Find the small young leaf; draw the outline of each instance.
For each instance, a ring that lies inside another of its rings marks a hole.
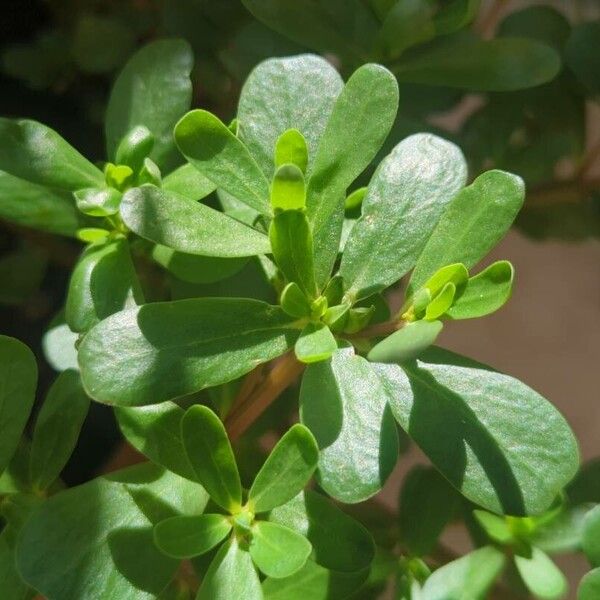
[[[0,335],[0,430],[2,434],[0,438],[0,472],[4,471],[17,448],[21,435],[26,424],[34,401],[38,372],[35,357],[28,347],[16,339],[11,337]]]
[[[77,208],[83,213],[90,216],[99,217],[109,216],[117,213],[121,202],[122,194],[117,189],[110,187],[102,188],[86,188],[78,190],[74,192]]]
[[[428,279],[424,285],[430,292],[433,297],[448,283],[453,283],[456,288],[462,287],[463,284],[467,282],[469,275],[468,271],[464,264],[460,263],[454,263],[440,268]]]
[[[331,331],[335,333],[344,331],[348,323],[350,308],[348,304],[342,304],[328,308],[322,317],[322,321],[328,326]]]
[[[162,186],[162,175],[157,164],[149,158],[144,158],[143,165],[138,174],[137,181],[137,185],[150,184],[160,187]]]
[[[600,595],[600,568],[596,568],[585,575],[580,582],[577,593],[577,600],[596,600]]]
[[[453,144],[430,134],[419,134],[408,137],[398,144],[379,166],[370,183],[367,195],[363,202],[362,215],[351,231],[341,262],[340,270],[349,298],[360,299],[382,290],[398,280],[413,267],[445,208],[465,183],[467,171],[465,161],[460,150]],[[404,232],[401,236],[396,235],[398,231]]]
[[[568,589],[568,585],[564,575],[551,559],[540,549],[533,547],[531,550],[531,556],[527,557],[518,555],[514,557],[516,567],[524,582],[528,590],[537,598],[541,600],[556,600],[564,597]]]
[[[162,189],[167,192],[172,192],[196,201],[204,198],[215,190],[215,184],[211,181],[203,176],[192,164],[187,163],[173,171],[162,180]]]
[[[317,444],[311,432],[304,425],[296,424],[281,438],[272,451],[256,476],[249,492],[248,501],[255,513],[266,512],[284,504],[293,498],[305,487],[316,468],[319,454]]]
[[[290,576],[303,567],[312,550],[310,542],[302,535],[287,527],[266,521],[257,521],[252,528],[252,539],[249,550],[253,561],[260,571],[269,577],[282,578]]]
[[[110,231],[102,228],[81,228],[77,230],[76,235],[77,239],[87,244],[99,243],[102,244],[107,242],[110,235]]]
[[[223,540],[232,529],[231,522],[222,514],[204,514],[196,516],[175,516],[160,522],[154,527],[154,541],[156,545],[163,553],[172,558],[183,559],[201,555],[209,551]]]
[[[243,257],[270,252],[269,240],[265,235],[214,209],[173,192],[166,192],[151,185],[145,185],[130,190],[124,195],[120,210],[121,217],[126,225],[133,231],[146,239],[184,253],[220,257]]]
[[[197,479],[203,486],[209,494],[212,500],[230,512],[235,512],[241,507],[242,497],[242,488],[235,458],[226,432],[222,423],[215,413],[205,406],[195,405],[187,410],[181,422],[182,439],[189,460]]]
[[[174,403],[168,401],[160,404],[142,407],[116,408],[115,415],[119,428],[128,442],[137,450],[146,456],[153,462],[164,467],[186,479],[195,480],[195,476],[186,454],[181,435],[181,424],[185,411]]]
[[[108,157],[116,156],[118,143],[136,126],[146,126],[155,139],[150,156],[159,166],[167,171],[178,163],[179,159],[173,141],[173,128],[178,119],[189,109],[192,96],[192,87],[190,76],[193,64],[193,56],[189,44],[183,40],[162,39],[144,46],[131,57],[115,81],[109,100],[106,113],[105,128]]]
[[[280,167],[286,164],[292,164],[298,167],[302,173],[306,173],[308,162],[308,150],[306,141],[303,135],[296,129],[288,129],[278,137],[275,147],[275,166]]]
[[[66,370],[61,373],[52,385],[37,417],[31,445],[30,471],[32,484],[39,490],[44,490],[58,478],[62,469],[71,455],[77,441],[81,427],[88,411],[90,401],[85,393],[81,384],[79,373],[73,370]]]
[[[106,319],[90,330],[83,340],[79,350],[79,358],[84,386],[91,397],[99,401],[120,406],[137,406],[158,403],[236,379],[261,363],[268,361],[284,353],[293,346],[300,332],[289,317],[281,309],[256,300],[233,298],[196,298],[169,302],[153,303],[121,312]]]
[[[345,503],[360,502],[372,496],[382,488],[396,463],[398,452],[396,428],[387,406],[385,392],[370,364],[363,357],[354,355],[351,349],[342,349],[335,352],[330,360],[309,366],[303,377],[300,394],[300,419],[314,434],[320,449],[318,479],[320,484],[327,493]]]
[[[290,282],[284,289],[281,294],[280,303],[283,310],[291,316],[298,318],[307,317],[311,315],[311,304],[305,294],[295,282]]]
[[[372,362],[383,363],[399,363],[412,360],[417,357],[433,344],[444,326],[441,321],[425,321],[421,320],[406,325],[383,340],[374,346],[367,356],[368,360]]]
[[[368,191],[368,187],[364,186],[355,190],[346,197],[345,204],[345,210],[347,211],[355,209],[359,207],[362,203]]]
[[[497,548],[487,546],[476,550],[437,569],[426,581],[422,590],[422,597],[427,600],[446,600],[450,598],[465,598],[483,600],[491,587],[500,574],[505,564],[506,558]]]
[[[16,120],[0,118],[0,170],[27,181],[52,188],[71,191],[87,187],[98,187],[104,185],[104,178],[102,172],[86,159],[57,133],[43,124],[30,120]]]
[[[265,214],[270,214],[269,199],[269,183],[243,143],[214,115],[204,110],[197,109],[186,114],[175,126],[174,136],[180,151],[202,174],[219,188],[231,194],[259,212]]]
[[[271,205],[274,210],[278,209],[285,210],[300,210],[304,208],[306,203],[306,191],[305,187],[304,176],[300,168],[293,164],[283,164],[276,169],[271,186]]]
[[[418,259],[409,284],[409,293],[418,289],[440,268],[451,263],[463,263],[468,269],[479,262],[498,242],[507,232],[523,203],[525,191],[523,181],[517,176],[502,171],[494,170],[482,174],[470,185],[462,190],[452,201],[441,217]]]
[[[328,326],[322,323],[309,323],[303,330],[295,345],[295,352],[296,356],[300,361],[308,364],[326,360],[337,350],[338,346],[335,338],[332,334]]]
[[[583,527],[583,533],[581,543],[582,549],[592,566],[596,567],[600,567],[600,506],[597,506],[588,512],[584,520]]]
[[[514,269],[511,263],[507,261],[497,261],[473,277],[469,279],[464,289],[457,294],[453,306],[447,310],[447,315],[454,319],[464,319],[481,317],[493,313],[506,303],[511,294],[514,275]]]
[[[426,308],[425,313],[425,319],[428,321],[433,321],[445,315],[448,310],[451,306],[455,297],[456,291],[456,287],[453,282],[448,282],[437,295],[431,301]]]
[[[311,300],[317,296],[317,290],[315,279],[313,256],[313,243],[311,231],[307,218],[303,212],[295,210],[287,210],[276,215],[271,223],[269,234],[272,252],[276,263],[288,281],[297,283],[301,289]]]
[[[307,191],[307,209],[315,241],[315,262],[318,282],[320,286],[326,282],[337,256],[342,228],[346,190],[370,163],[380,149],[394,122],[398,105],[398,87],[395,79],[389,71],[380,65],[368,64],[361,67],[350,77],[336,101],[319,145]],[[368,115],[377,115],[377,119],[363,119]],[[360,121],[361,127],[355,127]]]
[[[115,160],[117,164],[123,164],[129,166],[135,174],[141,169],[145,158],[149,156],[152,150],[154,143],[154,137],[151,131],[144,125],[136,125],[129,130],[121,140],[117,148],[115,156]]]
[[[481,510],[476,510],[472,512],[476,519],[489,537],[496,542],[502,545],[507,545],[514,541],[514,536],[505,518],[499,516],[489,512]]]
[[[235,599],[254,600],[262,600],[263,596],[259,578],[254,567],[249,552],[241,549],[236,538],[232,538],[230,542],[222,546],[212,561],[196,597],[196,600],[231,600]]]
[[[126,239],[117,239],[106,244],[89,246],[82,254],[72,273],[67,295],[65,310],[65,318],[72,331],[83,333],[87,331],[98,322],[119,311],[142,302],[143,298],[140,286],[130,254]]]
[[[453,518],[457,509],[460,505],[460,497],[447,481],[433,468],[421,466],[416,466],[405,478],[401,491],[398,515],[401,539],[411,553],[417,556],[425,556],[433,550],[443,529]]]

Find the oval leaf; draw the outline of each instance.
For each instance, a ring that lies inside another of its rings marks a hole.
[[[596,506],[595,508],[588,512],[584,520],[583,527],[583,533],[581,543],[583,551],[593,567],[600,567],[600,506]]]
[[[303,330],[295,345],[295,353],[298,360],[308,364],[326,360],[338,349],[337,341],[331,332],[328,326],[322,323],[309,323]]]
[[[527,557],[516,555],[514,558],[517,569],[525,585],[534,596],[542,600],[557,600],[564,597],[568,589],[568,585],[564,575],[549,557],[539,548],[533,547],[531,550],[531,556]]]

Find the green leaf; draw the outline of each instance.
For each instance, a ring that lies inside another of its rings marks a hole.
[[[453,283],[456,288],[462,288],[469,278],[469,274],[467,269],[463,263],[454,263],[443,267],[438,270],[425,282],[424,287],[430,292],[431,296],[435,296],[448,283]]]
[[[106,113],[105,128],[108,157],[113,158],[122,138],[135,126],[143,125],[148,128],[154,137],[154,144],[150,157],[163,169],[167,170],[179,161],[173,141],[173,128],[178,119],[189,109],[192,97],[192,86],[190,78],[193,62],[192,50],[184,40],[164,39],[156,41],[140,49],[131,57],[116,80],[110,96]]]
[[[597,48],[600,41],[600,20],[578,24],[573,28],[565,47],[565,61],[567,65],[573,72],[590,94],[595,95],[600,94],[600,62],[597,54]]]
[[[77,361],[77,351],[75,344],[78,338],[78,334],[72,332],[64,320],[64,315],[60,314],[55,317],[50,324],[42,339],[42,347],[45,359],[55,371],[63,371],[67,369],[79,369]]]
[[[444,316],[452,304],[456,293],[456,287],[452,282],[448,282],[442,289],[437,296],[430,301],[426,308],[424,318],[429,321],[432,321]]]
[[[79,358],[84,386],[91,397],[101,402],[123,406],[137,406],[158,403],[236,379],[261,363],[266,362],[286,352],[296,341],[299,331],[291,320],[281,309],[256,300],[231,298],[196,298],[185,300],[147,304],[141,307],[124,311],[106,319],[87,333],[80,347]]]
[[[181,424],[185,411],[177,405],[171,402],[164,402],[160,404],[142,407],[115,408],[115,416],[120,429],[127,441],[137,450],[146,456],[156,464],[164,467],[186,479],[195,480],[195,474],[187,458],[181,435]]]
[[[291,576],[283,579],[267,578],[263,583],[263,592],[266,600],[317,600],[340,600],[348,597],[362,585],[366,578],[368,573],[367,569],[354,573],[343,573],[329,570],[308,559],[304,567]]]
[[[39,490],[44,490],[58,478],[62,469],[71,455],[79,436],[80,430],[89,408],[89,399],[83,390],[78,372],[71,370],[66,370],[61,373],[52,385],[37,417],[31,445],[31,458],[30,462],[31,482]]]
[[[215,186],[231,194],[249,206],[264,214],[270,214],[269,199],[269,183],[248,150],[223,122],[214,115],[204,110],[197,109],[186,114],[175,126],[174,134],[177,145],[182,153],[202,175],[213,182]]]
[[[66,600],[96,600],[100,598],[118,598],[122,600],[153,600],[167,584],[177,568],[178,562],[165,556],[154,546],[152,532],[154,524],[171,516],[183,513],[202,513],[209,497],[201,487],[151,464],[142,464],[86,483],[55,495],[39,506],[25,524],[19,537],[16,552],[18,570],[26,581],[45,597]]]
[[[308,162],[308,150],[306,141],[303,135],[296,129],[288,129],[278,137],[275,147],[275,164],[277,168],[286,164],[292,164],[298,167],[302,173],[306,173]]]
[[[90,216],[99,217],[103,217],[113,215],[118,212],[122,196],[121,192],[112,187],[104,187],[102,188],[84,188],[74,192],[77,208],[83,213]]]
[[[309,317],[312,310],[310,302],[304,293],[300,288],[297,283],[291,282],[282,290],[280,301],[281,306],[284,311],[291,316],[298,318]]]
[[[0,580],[2,583],[3,596],[4,600],[27,600],[34,596],[34,592],[30,590],[20,576],[16,568],[14,550],[9,530],[5,527],[0,534]]]
[[[443,213],[418,259],[409,284],[409,293],[418,289],[440,268],[451,263],[463,263],[468,269],[479,262],[499,241],[507,232],[523,203],[525,192],[523,181],[517,176],[502,171],[494,170],[482,174],[470,185],[462,190]]]
[[[302,425],[296,424],[279,440],[256,476],[248,495],[248,501],[254,513],[267,512],[290,501],[305,487],[316,468],[319,456],[317,443],[310,431]]]
[[[380,65],[368,64],[361,67],[350,77],[336,101],[319,145],[307,191],[307,211],[313,230],[317,279],[320,286],[325,284],[338,254],[347,189],[372,161],[384,142],[394,122],[398,106],[398,87],[395,79],[389,71]]]
[[[180,195],[185,196],[193,200],[199,200],[204,198],[215,190],[215,184],[204,176],[189,162],[178,168],[162,179],[162,189],[168,192],[173,192]]]
[[[232,538],[228,544],[224,544],[214,558],[203,580],[195,600],[231,600],[237,598],[247,600],[262,600],[263,596],[258,575],[254,567],[249,553],[239,547],[236,538]]]
[[[100,186],[104,185],[104,177],[101,171],[86,159],[57,133],[43,124],[30,120],[15,120],[0,118],[0,169],[14,176],[36,184],[62,190],[72,191],[82,188]]]
[[[197,479],[203,486],[209,494],[212,500],[233,514],[240,509],[242,500],[242,489],[237,466],[229,440],[223,424],[214,412],[205,406],[195,405],[187,410],[181,422],[181,434],[186,453]]]
[[[0,472],[4,471],[17,448],[21,435],[26,424],[34,401],[38,371],[35,357],[28,347],[16,339],[11,337],[0,335],[0,430],[2,434],[0,438]]]
[[[225,515],[217,514],[204,514],[196,516],[175,516],[160,522],[154,528],[154,542],[161,551],[169,557],[181,559],[194,557],[206,553],[222,541],[232,529],[232,525]]]
[[[24,226],[56,234],[68,236],[74,236],[79,224],[79,215],[72,198],[66,193],[49,189],[0,171],[0,218]]]
[[[313,547],[312,560],[326,568],[346,573],[354,573],[368,567],[372,562],[374,555],[373,541],[369,533],[362,525],[346,514],[325,497],[313,491],[305,490],[287,503],[272,510],[269,515],[268,520],[292,529],[307,538]]]
[[[297,129],[305,139],[308,150],[308,160],[307,173],[310,174],[321,136],[331,113],[335,101],[343,86],[343,82],[334,67],[322,57],[305,54],[287,58],[273,58],[260,63],[249,76],[244,85],[240,96],[238,112],[238,135],[269,180],[275,171],[274,151],[277,141],[282,134],[291,129]]]
[[[75,266],[70,279],[65,309],[65,318],[71,330],[75,332],[86,332],[97,323],[120,310],[134,306],[143,301],[142,293],[130,254],[127,240],[121,238],[102,245],[92,245],[86,248]]]
[[[562,598],[566,595],[568,589],[568,585],[564,575],[549,557],[539,548],[532,547],[530,557],[515,555],[514,559],[516,567],[524,582],[528,590],[537,598],[544,600],[554,600]]]
[[[600,506],[596,506],[595,508],[588,512],[584,520],[583,526],[582,545],[582,549],[593,567],[600,567]]]
[[[392,69],[400,82],[406,82],[446,86],[477,91],[510,91],[534,87],[551,80],[557,75],[560,69],[560,58],[557,52],[550,47],[537,41],[518,38],[505,38],[489,40],[481,40],[470,36],[460,35],[440,39],[414,54],[399,61]]]
[[[299,167],[294,164],[289,163],[278,166],[273,178],[271,186],[271,205],[274,210],[278,209],[285,210],[300,210],[305,207],[306,199],[306,193],[303,173]]]
[[[458,292],[453,305],[447,310],[446,314],[453,319],[464,319],[481,317],[493,313],[506,303],[511,295],[514,276],[514,269],[511,263],[507,261],[497,261],[473,277],[468,280],[463,290]]]
[[[124,195],[120,211],[122,219],[129,229],[146,239],[184,253],[220,257],[241,257],[270,252],[269,239],[263,234],[226,215],[207,206],[172,192],[166,192],[151,185],[145,185],[130,190]]]
[[[593,505],[587,504],[576,506],[566,506],[555,516],[552,519],[537,526],[533,533],[532,540],[532,544],[550,554],[561,554],[580,551],[585,517]],[[544,519],[544,514],[539,518]]]
[[[266,521],[257,521],[252,528],[252,539],[249,550],[252,560],[259,570],[269,577],[282,578],[290,576],[303,567],[312,551],[311,543],[303,536],[284,526]]]
[[[465,598],[476,600],[483,600],[502,570],[505,564],[505,557],[497,548],[486,546],[472,552],[437,569],[426,581],[422,590],[422,600],[461,600]]]
[[[314,434],[320,449],[318,479],[321,486],[328,494],[345,503],[354,503],[366,500],[381,489],[396,464],[398,453],[398,442],[395,424],[387,406],[386,394],[377,375],[365,358],[355,355],[351,349],[343,349],[335,352],[330,360],[309,366],[303,377],[300,395],[300,419]]]
[[[463,186],[466,179],[466,165],[461,152],[455,145],[430,134],[416,134],[401,141],[379,166],[370,183],[367,195],[363,202],[362,215],[350,233],[342,259],[340,270],[349,298],[360,299],[382,290],[398,280],[413,267],[446,206]]]
[[[425,556],[433,550],[443,529],[453,518],[460,504],[460,497],[445,479],[433,468],[418,465],[409,472],[405,479],[401,490],[398,517],[401,539],[411,553],[417,556]]]
[[[121,140],[117,148],[115,156],[115,161],[117,164],[129,166],[135,174],[142,168],[144,161],[150,154],[154,145],[154,137],[151,131],[144,125],[134,125]]]
[[[577,600],[596,600],[600,594],[600,568],[596,568],[585,575],[580,582],[577,593]]]
[[[272,221],[269,232],[272,252],[277,265],[289,282],[297,283],[300,288],[309,298],[314,299],[317,295],[313,258],[313,243],[311,229],[306,216],[302,211],[294,210],[287,210],[277,214]]]
[[[337,341],[331,332],[328,326],[322,323],[309,323],[302,331],[295,345],[295,352],[296,356],[301,362],[309,364],[329,359],[334,352],[338,349]]]
[[[433,344],[443,328],[443,324],[439,321],[428,321],[420,320],[406,325],[377,344],[372,348],[367,357],[369,361],[377,363],[399,363],[409,361],[421,355],[427,348]]]
[[[474,510],[473,514],[478,523],[483,529],[488,537],[489,537],[494,541],[502,545],[507,545],[513,543],[515,540],[512,532],[505,518],[499,516],[482,510]]]
[[[437,469],[468,499],[492,512],[514,515],[539,514],[549,507],[558,493],[573,476],[578,467],[579,455],[576,441],[567,423],[557,410],[540,395],[516,379],[494,371],[484,365],[436,347],[429,349],[420,359],[402,366],[374,364],[388,393],[391,409],[399,423],[429,458]]]

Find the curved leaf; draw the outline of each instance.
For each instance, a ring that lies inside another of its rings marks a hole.
[[[543,600],[557,600],[564,597],[567,591],[568,585],[565,576],[549,557],[539,548],[533,547],[531,550],[531,556],[527,557],[518,555],[514,557],[516,567],[525,585],[534,597]]]

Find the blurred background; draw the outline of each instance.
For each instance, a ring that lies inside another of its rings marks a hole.
[[[445,328],[441,344],[516,376],[557,404],[577,434],[584,460],[600,455],[600,240],[600,2],[596,0],[537,1],[505,0],[447,2],[462,9],[444,13],[444,2],[399,2],[395,0],[296,0],[307,12],[303,27],[279,21],[260,7],[270,3],[247,0],[4,0],[0,22],[0,116],[33,118],[48,124],[93,161],[104,157],[102,118],[111,83],[128,56],[147,41],[161,37],[184,37],[195,51],[194,105],[212,110],[226,121],[234,117],[241,84],[254,65],[268,57],[319,51],[346,75],[367,59],[384,63],[398,75],[401,92],[399,117],[386,145],[387,150],[411,132],[430,130],[457,142],[465,153],[473,176],[494,165],[520,174],[527,181],[528,195],[525,208],[511,232],[487,260],[510,259],[518,273],[512,301],[494,316]],[[73,240],[33,230],[2,219],[0,207],[0,332],[23,340],[36,351],[41,367],[40,397],[54,376],[42,350],[42,337],[62,308],[69,273],[81,246]],[[101,471],[119,449],[119,437],[109,410],[94,403],[76,452],[64,475],[68,483],[79,483]],[[535,63],[525,45],[520,53],[489,55],[496,77],[478,71],[469,58],[482,57],[490,46],[471,45],[516,37],[552,49]],[[402,474],[422,457],[412,449],[384,489],[383,500],[394,507]],[[574,582],[585,570],[584,561],[562,562]],[[447,543],[461,549],[461,533],[449,531]],[[313,17],[323,28],[306,27]],[[396,19],[382,18],[396,9]]]

